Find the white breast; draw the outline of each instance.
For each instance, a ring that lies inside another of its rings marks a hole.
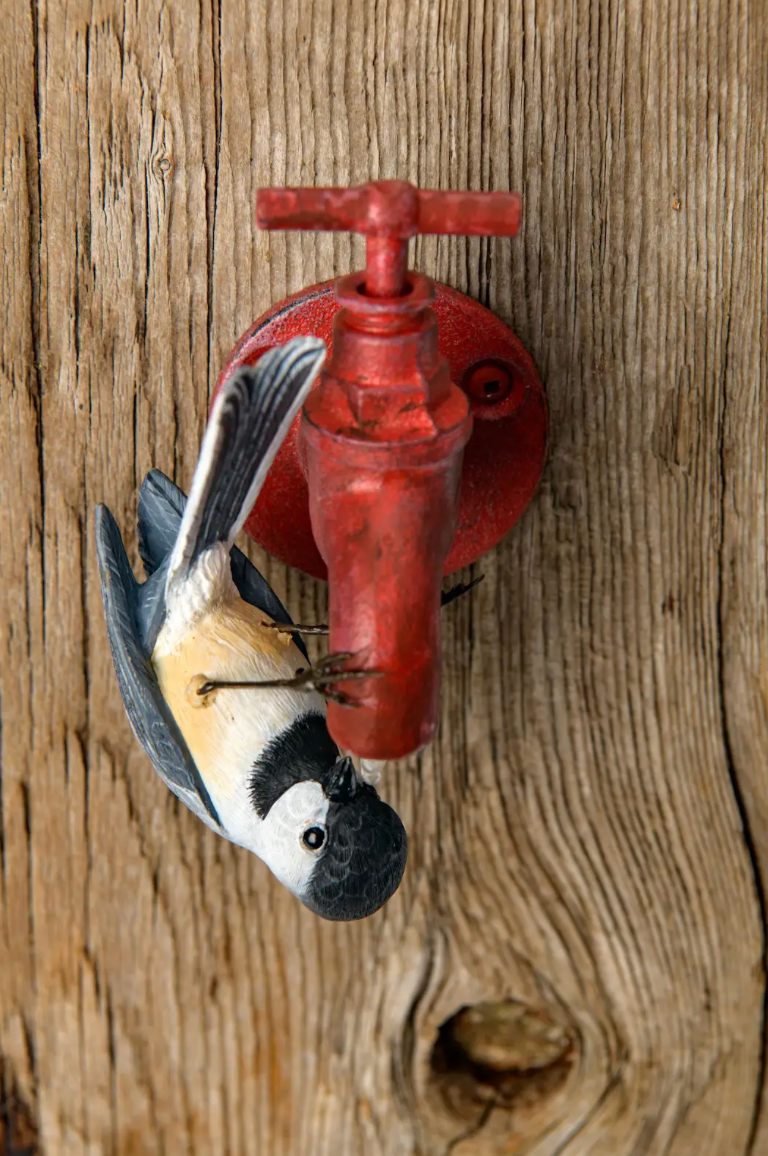
[[[201,676],[212,681],[258,681],[291,678],[300,667],[308,665],[290,636],[262,626],[270,617],[241,600],[236,592],[233,599],[225,591],[217,606],[201,611],[194,593],[189,596],[190,621],[184,629],[180,613],[161,630],[152,659],[161,688],[231,840],[259,853],[258,832],[260,822],[249,799],[248,788],[252,766],[267,744],[297,717],[310,711],[325,714],[325,702],[318,693],[287,689],[218,689],[201,699],[195,690]]]

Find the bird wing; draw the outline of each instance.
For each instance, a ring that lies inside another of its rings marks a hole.
[[[153,469],[148,472],[141,486],[138,509],[139,550],[147,575],[151,578],[168,559],[175,545],[187,501],[184,492],[159,470]],[[236,546],[230,552],[232,578],[242,599],[262,611],[274,621],[290,623],[292,619],[266,580]],[[299,635],[294,635],[293,640],[305,660],[310,662],[306,646]],[[154,645],[154,637],[150,637],[150,651]],[[165,579],[158,575],[163,585]]]
[[[207,825],[221,834],[223,830],[217,813],[183,738],[163,697],[150,658],[142,646],[136,622],[139,588],[132,571],[117,524],[109,510],[101,504],[96,510],[96,546],[101,578],[101,589],[110,648],[124,706],[133,731],[165,784]]]

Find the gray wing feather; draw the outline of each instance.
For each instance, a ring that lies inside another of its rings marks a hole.
[[[166,617],[165,587],[168,565],[168,559],[141,585],[137,586],[137,598],[134,613],[136,628],[144,653],[151,656],[154,652],[155,646]]]
[[[301,337],[266,352],[254,367],[240,365],[226,381],[216,397],[205,433],[186,508],[171,556],[167,585],[168,594],[187,578],[197,560],[216,544],[223,543],[230,549],[257,498],[267,474],[292,422],[320,369],[326,352],[324,343],[315,337]]]
[[[147,575],[152,579],[141,590],[147,590],[147,602],[156,581],[158,593],[164,587],[165,579],[157,580],[154,575],[163,567],[167,565],[177,537],[187,499],[183,491],[158,469],[148,471],[141,487],[138,508],[139,550]],[[242,599],[266,614],[275,621],[291,623],[290,616],[266,580],[236,546],[230,552],[232,578]],[[300,636],[294,635],[293,641],[307,662],[309,658],[305,645]],[[148,648],[151,653],[160,623],[155,630],[147,633]],[[142,593],[142,619],[155,611],[154,605],[145,607],[145,597]]]
[[[146,475],[140,489],[138,504],[138,548],[147,576],[151,576],[172,552],[187,499],[185,494],[159,469],[151,469]]]
[[[118,527],[109,510],[102,505],[96,508],[96,545],[100,571],[102,596],[110,648],[122,698],[132,729],[163,781],[197,816],[220,833],[222,829],[218,815],[176,723],[163,697],[150,659],[143,647],[136,622],[139,589],[129,563]]]

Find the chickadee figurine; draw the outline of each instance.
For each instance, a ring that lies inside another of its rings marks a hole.
[[[226,382],[215,400],[188,498],[159,471],[150,471],[141,487],[138,510],[139,550],[148,579],[141,585],[133,575],[116,522],[105,505],[96,509],[96,542],[109,643],[123,701],[133,730],[165,784],[213,831],[256,854],[305,906],[327,920],[355,920],[374,914],[398,888],[406,865],[407,837],[399,817],[357,773],[350,758],[343,757],[327,731],[323,696],[345,700],[338,683],[349,677],[371,677],[348,669],[349,654],[333,656],[317,669],[310,668],[305,647],[273,590],[233,543],[257,497],[277,451],[322,365],[326,348],[321,340],[301,337],[265,354],[254,368],[241,367]]]

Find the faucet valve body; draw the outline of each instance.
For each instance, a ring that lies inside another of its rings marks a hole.
[[[370,669],[373,677],[345,683],[345,692],[355,705],[328,704],[328,726],[340,747],[371,759],[398,758],[420,749],[434,737],[439,715],[441,582],[457,528],[464,451],[472,433],[473,413],[482,419],[508,417],[526,400],[535,402],[537,434],[528,446],[527,502],[542,468],[546,438],[546,409],[538,376],[521,346],[523,373],[516,376],[502,356],[470,365],[461,386],[451,379],[451,367],[440,347],[433,281],[407,268],[407,241],[418,232],[513,236],[520,227],[520,198],[508,193],[447,193],[421,190],[393,180],[350,189],[264,189],[257,196],[257,222],[264,229],[348,230],[367,235],[367,269],[336,280],[333,308],[331,354],[303,409],[298,443],[294,434],[271,470],[284,480],[299,462],[306,479],[312,535],[329,577],[330,652],[352,652],[355,669]],[[258,323],[235,350],[222,380],[240,363],[253,360],[270,345],[253,346]],[[274,311],[268,315],[274,342],[296,335],[296,327],[282,337],[280,316]],[[274,508],[278,479],[270,492],[270,478],[264,488]],[[529,395],[526,373],[538,388],[535,398]]]

